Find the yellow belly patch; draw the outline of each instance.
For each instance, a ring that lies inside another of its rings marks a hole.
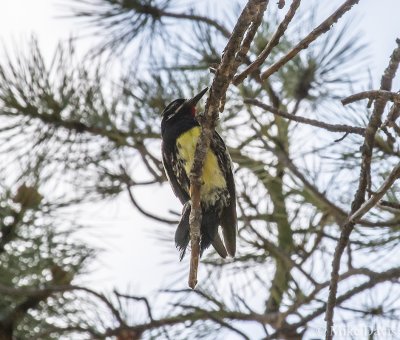
[[[204,164],[202,179],[201,196],[203,197],[208,196],[220,188],[226,188],[226,181],[220,169],[216,155],[209,149],[207,152]],[[177,139],[177,146],[180,157],[185,161],[185,170],[188,178],[193,164],[196,145],[201,131],[200,127],[195,127],[180,135]],[[206,199],[212,198],[210,197]]]

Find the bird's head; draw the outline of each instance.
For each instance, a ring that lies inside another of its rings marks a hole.
[[[207,91],[209,87],[207,87],[193,97],[189,99],[177,99],[173,101],[163,110],[162,115],[161,113],[163,122],[167,122],[175,117],[190,116],[194,118],[196,113],[196,106],[199,101]]]

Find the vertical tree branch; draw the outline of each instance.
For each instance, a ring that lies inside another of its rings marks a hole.
[[[282,37],[286,31],[289,24],[292,20],[300,4],[301,0],[293,0],[291,5],[285,17],[279,25],[271,38],[268,42],[264,49],[256,59],[249,65],[239,74],[234,77],[233,82],[236,85],[240,84],[249,74],[257,70],[262,64],[270,54],[272,50],[279,42]]]
[[[334,309],[336,302],[336,298],[340,265],[340,261],[344,250],[348,243],[350,235],[354,227],[355,223],[354,218],[351,216],[356,213],[364,203],[369,179],[370,179],[371,162],[376,132],[382,123],[382,117],[387,100],[383,98],[378,98],[374,103],[374,109],[366,129],[363,146],[361,148],[362,152],[362,156],[359,183],[357,191],[353,200],[350,214],[343,225],[340,237],[335,250],[332,265],[331,279],[330,288],[325,317],[326,323],[326,340],[332,340],[332,333]],[[382,76],[380,90],[390,91],[392,86],[392,82],[400,62],[400,39],[396,39],[398,46],[392,53],[389,64]]]
[[[202,122],[202,131],[196,146],[195,156],[190,176],[190,190],[192,207],[190,217],[190,235],[192,252],[191,253],[189,280],[189,287],[193,289],[197,283],[197,276],[200,251],[201,204],[200,198],[201,178],[203,169],[204,161],[216,123],[220,106],[224,99],[226,92],[236,70],[239,65],[236,61],[239,51],[246,49],[247,44],[250,45],[251,41],[254,36],[243,41],[246,32],[253,22],[253,27],[262,21],[256,19],[265,11],[268,1],[264,0],[249,0],[240,15],[229,40],[224,50],[222,59],[215,76],[210,90],[210,94],[206,104],[204,116]]]

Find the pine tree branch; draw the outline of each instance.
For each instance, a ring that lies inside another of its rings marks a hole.
[[[201,23],[213,28],[226,38],[229,38],[231,31],[222,23],[205,15],[200,15],[189,9],[187,12],[176,12],[168,9],[170,1],[158,1],[139,0],[125,1],[103,0],[88,1],[84,3],[82,8],[82,1],[73,0],[76,4],[76,8],[72,7],[72,13],[79,18],[85,18],[88,23],[97,26],[102,32],[94,32],[98,35],[105,36],[105,40],[92,52],[103,52],[108,49],[111,53],[115,53],[127,47],[132,41],[139,40],[139,37],[145,38],[150,45],[160,37],[165,39],[169,32],[169,22],[182,22],[186,21],[196,23]]]
[[[63,119],[61,115],[62,108],[60,108],[60,112],[53,113],[51,114],[43,112],[39,113],[37,108],[31,105],[22,106],[15,101],[13,109],[17,110],[17,113],[11,114],[14,116],[24,116],[28,118],[36,119],[50,126],[57,128],[64,128],[67,130],[74,131],[78,133],[88,133],[96,136],[100,136],[106,138],[119,146],[125,146],[142,149],[144,146],[129,142],[129,138],[135,139],[138,137],[131,134],[131,133],[116,129],[110,130],[101,127],[91,126],[78,120],[67,119]],[[148,134],[148,138],[158,138],[158,134]],[[8,115],[5,109],[3,114]]]
[[[141,296],[137,296],[119,293],[118,291],[114,290],[114,294],[118,297],[121,297],[125,299],[130,299],[136,301],[143,301],[144,305],[145,303],[147,313],[150,320],[150,321],[154,321],[154,317],[153,316],[151,307],[149,301],[146,297]]]
[[[105,332],[104,336],[109,337],[118,335],[122,329],[132,331],[141,334],[146,331],[167,326],[171,326],[179,324],[184,324],[185,322],[189,322],[193,323],[197,321],[204,321],[211,320],[224,326],[225,320],[230,320],[228,324],[232,324],[232,321],[255,321],[264,324],[273,323],[276,319],[276,314],[256,314],[237,312],[222,310],[204,310],[196,307],[196,310],[192,312],[183,313],[179,315],[157,319],[145,323],[132,326],[121,327],[110,329]]]
[[[232,330],[228,325],[225,320],[238,321],[255,321],[264,324],[269,324],[274,322],[278,315],[276,314],[259,314],[254,312],[248,313],[239,312],[226,310],[225,308],[219,308],[216,310],[207,310],[194,306],[190,306],[191,312],[166,317],[157,319],[152,316],[151,308],[146,298],[116,293],[120,297],[137,301],[144,301],[148,312],[149,321],[130,326],[126,324],[120,313],[115,307],[113,303],[102,294],[86,287],[76,285],[52,286],[41,288],[22,288],[10,287],[0,284],[0,293],[13,296],[26,296],[30,298],[40,297],[44,296],[48,297],[55,293],[81,291],[88,293],[103,302],[116,318],[118,322],[118,327],[107,329],[103,334],[97,331],[91,330],[93,334],[101,335],[103,337],[109,337],[116,336],[123,331],[130,331],[136,334],[141,334],[146,331],[173,325],[182,324],[188,321],[193,322],[204,320],[210,320]],[[82,332],[89,332],[89,329],[85,328],[68,327],[66,328],[58,328],[53,331],[59,331],[76,330]]]
[[[368,123],[363,144],[361,148],[362,154],[360,174],[358,187],[351,205],[351,211],[348,217],[342,226],[340,237],[335,250],[332,265],[331,279],[330,288],[325,317],[326,323],[326,340],[332,340],[333,335],[331,331],[333,327],[334,308],[337,302],[336,296],[338,283],[338,278],[340,267],[340,261],[344,250],[348,244],[350,235],[354,227],[355,223],[352,217],[362,206],[365,200],[365,196],[371,176],[371,162],[376,132],[382,123],[382,116],[388,99],[379,97],[374,103],[374,109]],[[389,64],[382,76],[380,90],[387,91],[391,90],[393,80],[400,63],[400,40],[396,40],[397,46],[394,50],[390,58]]]
[[[380,206],[387,207],[392,209],[399,210],[400,212],[400,203],[393,202],[389,201],[381,200],[379,203]]]
[[[231,34],[231,32],[224,26],[215,20],[212,19],[208,17],[194,14],[176,13],[164,11],[161,11],[160,14],[165,17],[180,19],[184,19],[192,21],[201,22],[213,27],[217,29],[224,37],[228,38]]]
[[[237,54],[240,50],[243,39],[252,22],[256,21],[262,8],[265,10],[266,1],[258,0],[249,0],[239,17],[231,36],[224,50],[222,59],[215,76],[210,90],[210,94],[206,104],[204,118],[202,122],[202,131],[196,146],[195,156],[190,176],[190,192],[192,207],[190,217],[190,230],[191,246],[192,250],[191,255],[189,279],[189,287],[194,288],[197,283],[197,276],[200,248],[201,204],[200,197],[201,179],[203,168],[205,158],[216,123],[218,116],[218,112],[225,97],[226,92],[236,70],[238,65],[235,62]]]
[[[389,127],[393,128],[398,135],[400,135],[400,130],[396,123],[394,122],[399,118],[400,114],[400,102],[395,102],[392,106],[390,110],[384,123],[383,122],[383,127]]]
[[[380,200],[387,192],[392,186],[396,180],[400,178],[400,163],[394,167],[383,183],[379,189],[375,191],[373,195],[369,199],[369,200],[362,204],[348,219],[348,223],[356,223],[364,215],[371,210],[374,206],[378,204]]]
[[[129,11],[133,11],[140,14],[144,14],[152,16],[154,20],[158,20],[163,17],[167,18],[180,19],[204,23],[216,29],[228,38],[231,33],[227,28],[217,21],[205,16],[194,14],[189,14],[180,12],[174,12],[168,11],[159,7],[155,6],[145,3],[135,2],[135,6],[130,6],[128,4],[125,8]],[[120,3],[121,9],[124,9],[125,2]]]
[[[40,299],[40,301],[47,298],[53,294],[62,292],[73,291],[82,291],[94,296],[104,303],[114,315],[120,324],[125,325],[125,323],[120,313],[115,307],[104,295],[84,286],[72,285],[54,285],[41,288],[21,287],[11,287],[1,284],[0,285],[0,292],[5,295],[15,296],[18,297],[23,296],[27,297],[27,301],[36,301],[36,299]],[[33,306],[23,303],[25,311],[37,305],[37,303]]]
[[[302,0],[293,0],[291,5],[285,17],[279,25],[271,38],[264,49],[256,59],[249,65],[239,74],[235,75],[232,81],[234,85],[240,84],[250,74],[256,71],[268,57],[275,46],[277,46],[281,38],[286,31],[289,24],[292,20]]]
[[[246,57],[249,50],[252,42],[263,19],[263,16],[269,1],[265,1],[263,8],[260,8],[253,21],[241,45],[241,47],[238,53],[237,54],[235,63],[234,68],[238,68],[242,63],[248,61]],[[235,86],[236,85],[234,81],[234,77],[232,82]]]
[[[305,49],[314,41],[320,36],[330,30],[333,24],[334,24],[348,11],[356,4],[360,1],[358,0],[347,0],[331,15],[303,39],[284,56],[278,61],[271,66],[265,71],[261,75],[261,80],[266,80],[270,76],[277,71],[284,65],[296,56],[301,50]]]
[[[368,281],[352,288],[348,290],[337,298],[337,304],[340,304],[350,299],[360,293],[376,286],[381,283],[395,279],[398,279],[400,272],[400,268],[396,267],[383,272],[375,272],[368,269],[361,268],[359,269],[354,269],[339,276],[339,281],[350,276],[358,274],[365,275],[369,277]],[[263,339],[268,340],[277,339],[277,336],[282,333],[294,331],[306,325],[311,321],[323,314],[326,310],[326,304],[324,303],[320,308],[314,308],[313,312],[303,317],[295,323],[285,325],[281,328],[274,330],[276,331]],[[326,287],[330,284],[329,280],[316,289],[318,293],[321,289]],[[309,301],[313,300],[315,293],[310,293],[311,299],[306,299]],[[332,332],[328,332],[332,335]]]
[[[190,21],[201,22],[213,27],[222,33],[225,37],[229,37],[231,33],[227,28],[215,20],[205,16],[194,14],[189,14],[180,12],[173,12],[165,10],[159,7],[147,4],[142,4],[137,1],[134,7],[126,6],[127,10],[133,11],[140,14],[146,14],[152,16],[155,20],[159,20],[163,17],[168,18],[189,20]],[[124,5],[124,3],[121,3],[121,9]]]
[[[360,127],[356,127],[343,124],[331,124],[312,119],[307,118],[291,114],[282,110],[277,109],[271,106],[261,102],[256,99],[245,99],[244,103],[253,105],[257,106],[278,116],[286,118],[290,120],[309,125],[321,128],[333,132],[341,132],[357,134],[363,136],[365,133],[365,129]]]
[[[127,189],[129,197],[132,203],[137,209],[137,210],[145,216],[156,221],[168,224],[175,225],[180,221],[175,220],[171,220],[163,217],[160,217],[148,212],[141,207],[134,197],[132,192],[131,187],[128,183],[127,185]]]
[[[354,94],[343,99],[341,101],[343,105],[347,105],[354,102],[365,99],[367,99],[372,100],[370,99],[376,100],[380,98],[397,103],[400,103],[400,94],[389,91],[379,90],[373,90],[369,91],[365,91],[355,94]]]

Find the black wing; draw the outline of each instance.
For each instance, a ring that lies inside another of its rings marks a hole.
[[[162,160],[165,171],[170,184],[176,196],[178,197],[182,204],[185,204],[190,198],[187,188],[189,188],[189,181],[182,164],[181,166],[175,158],[173,153],[169,152],[162,147]],[[172,170],[174,165],[177,174]],[[179,180],[177,177],[178,174]]]
[[[237,218],[236,209],[236,200],[235,185],[232,170],[232,165],[230,156],[223,140],[217,132],[214,132],[210,147],[217,157],[220,169],[223,171],[227,186],[230,197],[229,204],[225,207],[223,209],[221,217],[221,227],[222,227],[225,245],[229,255],[234,256],[236,251]]]

